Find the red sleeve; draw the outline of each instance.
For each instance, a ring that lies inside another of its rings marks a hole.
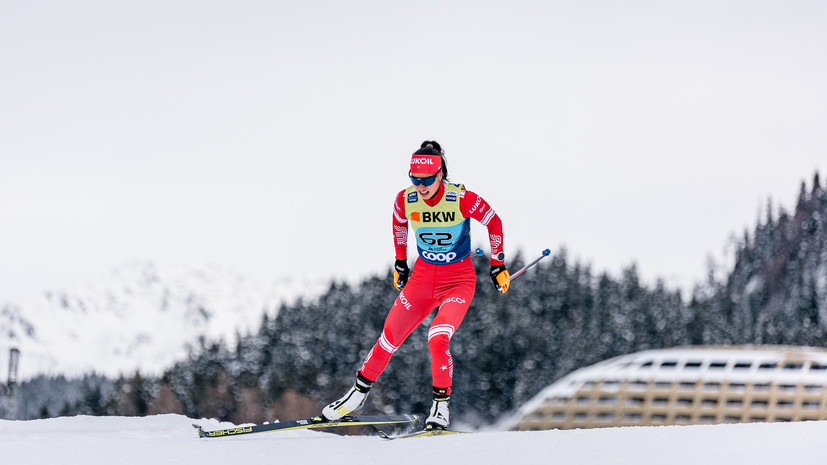
[[[395,252],[395,259],[407,259],[407,245],[409,221],[406,217],[405,210],[405,190],[401,190],[396,197],[393,208],[393,219],[392,217]]]
[[[491,251],[491,266],[503,265],[504,261],[496,259],[497,255],[503,252],[503,234],[502,223],[499,217],[494,210],[482,197],[471,191],[465,190],[461,196],[460,204],[460,208],[464,217],[469,217],[478,221],[483,225],[487,227]]]

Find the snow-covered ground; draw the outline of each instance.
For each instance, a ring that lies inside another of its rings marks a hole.
[[[345,437],[317,431],[270,432],[243,437],[200,439],[191,426],[192,420],[180,415],[161,415],[141,418],[113,417],[69,417],[29,421],[0,421],[0,455],[3,464],[81,464],[85,465],[140,464],[237,464],[323,462],[342,464],[487,464],[600,465],[607,464],[662,465],[821,464],[826,461],[824,447],[827,436],[827,422],[616,428],[584,430],[524,432],[483,432],[476,434],[389,441],[376,437]],[[212,420],[198,420],[207,430],[232,426]]]

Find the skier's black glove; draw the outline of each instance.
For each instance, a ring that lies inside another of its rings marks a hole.
[[[491,266],[490,275],[494,284],[498,291],[504,294],[506,293],[509,287],[510,283],[510,276],[504,264],[495,266]]]
[[[396,289],[401,291],[406,284],[408,280],[410,272],[407,264],[407,260],[403,260],[397,259],[394,266],[394,286]]]

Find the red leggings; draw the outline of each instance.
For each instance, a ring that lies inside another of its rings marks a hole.
[[[438,312],[431,325],[428,335],[428,342],[431,355],[431,368],[434,387],[447,388],[452,387],[453,364],[449,347],[450,339],[462,321],[475,293],[476,275],[471,259],[467,259],[448,265],[433,265],[418,259],[408,282],[395,301],[385,321],[382,335],[369,353],[359,372],[366,378],[375,381],[384,370],[393,354],[405,340],[428,316],[434,308],[439,307]]]

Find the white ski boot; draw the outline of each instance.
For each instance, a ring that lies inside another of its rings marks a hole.
[[[441,429],[446,429],[450,421],[449,404],[450,396],[445,395],[443,396],[435,397],[431,408],[429,417],[426,420],[426,430]]]
[[[330,421],[339,419],[354,412],[362,407],[365,402],[372,383],[357,373],[357,379],[354,385],[343,397],[328,405],[323,409],[321,414],[324,419]]]

